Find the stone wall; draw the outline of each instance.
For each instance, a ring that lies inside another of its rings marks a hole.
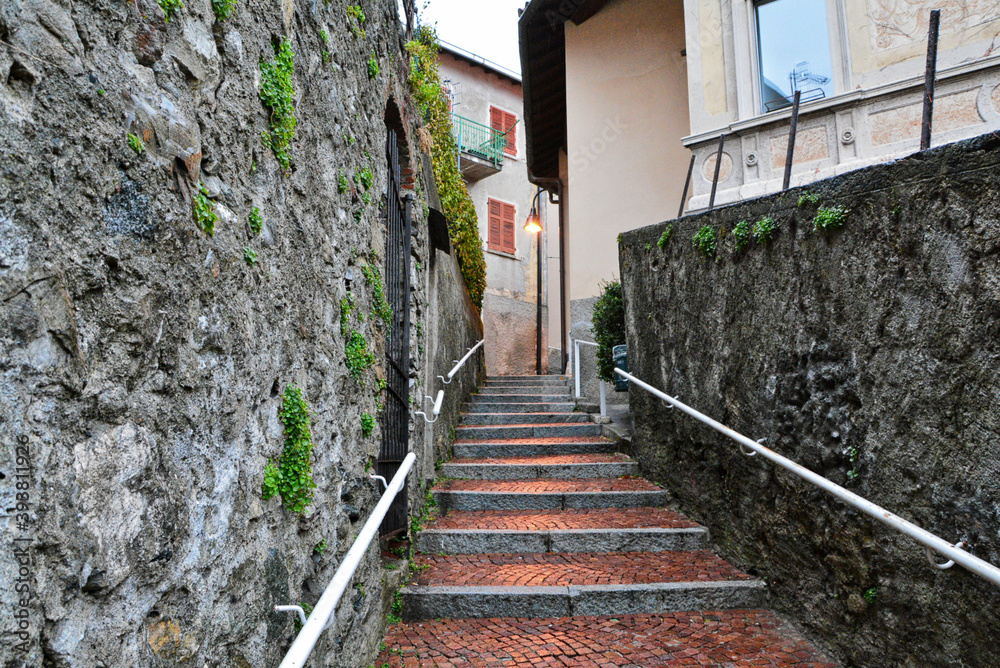
[[[675,233],[662,251],[657,245],[665,223],[625,233],[619,253],[625,289],[630,367],[635,375],[793,460],[950,541],[964,540],[973,554],[997,566],[1000,559],[1000,331],[1000,137],[985,135],[791,191],[672,221]],[[996,638],[1000,628],[1000,588],[960,568],[933,570],[920,546],[767,462],[741,455],[735,443],[634,387],[629,394],[636,429],[635,451],[645,474],[663,483],[680,509],[707,525],[726,558],[768,581],[776,608],[803,626],[848,666],[997,666]],[[755,221],[769,215],[781,226],[774,242],[734,253],[732,230],[741,220]],[[847,223],[827,237],[812,230],[817,207],[844,206]],[[691,243],[694,233],[707,224],[722,234],[716,259],[701,258]],[[808,191],[818,202],[798,201]]]
[[[437,360],[454,359],[480,332],[457,270],[430,281],[426,207],[433,191],[406,88],[407,62],[394,0],[360,0],[366,22],[348,16],[346,2],[239,2],[228,20],[216,20],[209,0],[187,0],[167,24],[157,2],[26,0],[0,5],[0,456],[0,522],[4,534],[0,573],[0,631],[17,630],[22,608],[27,620],[24,638],[0,632],[0,660],[4,666],[275,666],[294,635],[293,616],[273,613],[274,604],[315,602],[381,494],[366,472],[379,449],[380,433],[362,435],[362,414],[377,414],[378,379],[384,375],[384,333],[373,310],[375,286],[361,274],[362,264],[383,265],[386,247],[381,202],[388,178],[385,156],[386,121],[398,131],[414,201],[412,320],[424,326],[411,329],[411,377],[416,385],[433,349]],[[374,655],[383,632],[383,574],[377,546],[372,546],[331,628],[317,645],[315,665],[358,666]],[[281,394],[290,383],[301,388],[312,412],[314,499],[304,516],[289,513],[278,497],[262,501],[263,467],[282,453]],[[287,174],[261,141],[272,113],[260,101],[261,62],[274,60],[274,42],[288,38],[293,51],[296,128]],[[375,365],[354,381],[347,372],[340,314],[351,267],[355,308],[348,321],[374,352]],[[211,237],[196,226],[191,201],[203,183],[219,218]],[[449,336],[431,341],[432,321],[446,315]],[[412,449],[422,453],[429,435],[413,422]],[[254,206],[262,212],[262,231],[254,235],[248,220]],[[129,132],[144,143],[141,154],[129,146]],[[371,169],[371,187],[361,186],[363,169]],[[430,308],[439,293],[448,308]],[[410,495],[415,513],[422,496]]]

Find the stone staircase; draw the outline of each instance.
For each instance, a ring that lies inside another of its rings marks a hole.
[[[665,492],[639,476],[637,464],[618,452],[586,414],[574,413],[567,376],[512,376],[490,378],[465,408],[453,450],[455,459],[441,467],[442,480],[433,489],[440,514],[417,536],[410,584],[402,590],[403,622],[390,627],[377,667],[574,666],[598,668],[697,665],[835,667],[775,614],[762,609],[767,597],[764,583],[736,569],[708,549],[708,530],[664,507]]]

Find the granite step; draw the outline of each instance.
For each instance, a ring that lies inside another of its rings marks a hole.
[[[461,410],[465,414],[472,414],[523,413],[547,413],[572,412],[576,404],[569,402],[508,402],[509,397],[505,397],[501,400],[492,402],[480,400],[474,403],[464,403]]]
[[[440,509],[444,512],[455,510],[505,510],[590,508],[662,506],[666,501],[666,492],[642,479],[614,478],[589,478],[585,479],[543,479],[521,480],[449,480],[435,486],[433,490],[434,497]]]
[[[561,437],[505,439],[489,441],[458,441],[453,444],[452,451],[455,458],[497,458],[606,453],[614,453],[617,447],[615,443],[603,437],[597,436],[588,437]]]
[[[551,424],[526,424],[494,426],[490,425],[480,426],[464,425],[456,428],[456,438],[461,441],[499,439],[597,436],[601,435],[601,426],[593,423],[555,423]]]
[[[555,380],[569,383],[573,378],[568,375],[513,375],[511,376],[487,376],[486,382],[495,381],[538,381]]]
[[[569,393],[561,394],[520,393],[516,394],[492,393],[479,393],[470,396],[470,403],[477,404],[512,403],[569,403],[572,405]]]
[[[767,594],[764,583],[742,572],[707,550],[607,553],[593,552],[516,554],[416,555],[413,560],[417,574],[414,582],[402,590],[403,619],[510,617],[560,617],[578,615],[613,615],[672,612],[686,610],[714,610],[756,608],[764,603]]]
[[[554,412],[550,413],[488,413],[462,414],[461,419],[463,425],[477,426],[494,425],[572,423],[591,423],[590,415],[583,413],[565,413]]]
[[[440,472],[443,477],[461,479],[500,480],[543,478],[616,478],[626,476],[639,476],[638,464],[621,453],[556,455],[496,458],[457,458],[440,466]]]
[[[530,387],[518,386],[487,386],[480,388],[479,392],[471,396],[508,395],[548,395],[569,396],[571,393],[569,389],[565,387],[543,386],[534,386]]]
[[[512,386],[521,387],[541,387],[539,386],[549,387],[572,388],[570,381],[546,379],[524,380],[496,379],[492,379],[485,382],[481,387],[508,387]]]

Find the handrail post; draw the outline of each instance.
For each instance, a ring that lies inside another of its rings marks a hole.
[[[573,341],[574,370],[575,390],[575,398],[579,399],[581,396],[580,369],[579,358],[579,341],[575,339]]]

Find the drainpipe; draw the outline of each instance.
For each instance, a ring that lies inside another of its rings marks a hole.
[[[568,337],[566,311],[568,306],[567,301],[565,261],[565,235],[563,193],[564,186],[561,179],[557,179],[537,177],[528,169],[528,181],[542,187],[549,192],[549,202],[558,205],[559,230],[559,275],[560,291],[561,367],[560,374],[564,373],[567,368],[568,356]],[[553,199],[554,194],[558,199]]]

